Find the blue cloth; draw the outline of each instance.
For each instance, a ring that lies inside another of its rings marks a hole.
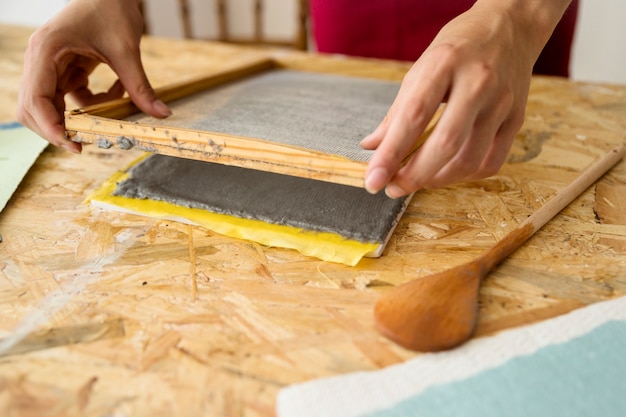
[[[281,390],[277,398],[277,414],[281,417],[382,417],[414,416],[445,417],[451,416],[486,417],[496,416],[581,417],[585,416],[626,417],[626,295],[587,306],[548,320],[503,331],[492,336],[476,338],[453,350],[418,355],[406,362],[375,371],[357,372],[292,385]]]
[[[446,417],[450,416],[511,417],[581,417],[585,416],[620,417],[626,416],[626,321],[611,321],[582,336],[561,344],[548,346],[529,356],[517,357],[499,367],[485,371],[463,380],[432,387],[390,408],[370,413],[366,417]]]

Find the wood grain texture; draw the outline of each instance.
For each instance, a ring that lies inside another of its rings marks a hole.
[[[320,377],[384,367],[416,356],[384,339],[374,328],[372,308],[381,290],[471,260],[517,225],[606,151],[626,139],[626,87],[571,82],[563,79],[536,77],[532,82],[526,120],[513,148],[510,161],[494,178],[416,194],[382,258],[350,267],[320,262],[295,253],[219,236],[197,227],[96,210],[81,204],[87,193],[140,155],[138,151],[112,152],[86,146],[81,157],[50,148],[40,157],[0,217],[0,337],[18,349],[46,334],[66,335],[53,338],[48,347],[0,357],[0,415],[28,416],[55,415],[214,416],[272,416],[276,392],[283,386]],[[596,218],[596,188],[589,189],[485,279],[480,295],[479,336],[553,317],[578,307],[626,294],[626,250],[611,242],[625,240],[626,222],[618,216]],[[211,43],[170,41],[147,38],[142,44],[147,73],[156,87],[201,75],[209,70],[268,53]],[[17,85],[29,30],[0,25],[0,121],[14,121]],[[376,67],[376,75],[400,80],[409,65],[320,57],[296,53],[277,57],[299,67],[362,75]],[[623,161],[597,186],[619,190],[626,182],[626,165]],[[95,89],[107,89],[115,78],[111,72],[99,67],[94,78]],[[623,204],[624,193],[600,193],[614,205]],[[94,337],[94,330],[122,324],[123,329]],[[62,330],[87,329],[72,339]]]

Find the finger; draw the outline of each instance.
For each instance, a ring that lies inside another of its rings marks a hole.
[[[497,173],[506,160],[517,133],[521,127],[524,119],[523,111],[505,121],[498,131],[494,140],[479,168],[476,172],[468,177],[467,180],[475,180],[485,178],[497,174]]]
[[[391,198],[399,198],[421,188],[446,164],[451,160],[470,133],[473,120],[472,115],[466,115],[468,119],[458,121],[454,119],[454,108],[448,103],[437,126],[427,141],[409,160],[405,166],[398,170],[385,189],[386,194]]]
[[[488,124],[483,127],[475,126],[470,135],[464,142],[455,156],[437,172],[433,174],[431,178],[425,179],[419,188],[429,188],[431,189],[443,187],[453,183],[465,180],[478,171],[490,148],[493,144],[498,127]],[[408,172],[400,175],[413,175]],[[410,169],[414,170],[417,168],[412,165]]]
[[[17,117],[20,122],[51,143],[74,153],[80,153],[81,146],[66,139],[63,113],[65,109],[65,104],[63,98],[63,92],[57,89],[57,70],[52,59],[40,56],[30,57],[38,54],[38,48],[29,48],[25,55],[25,67],[18,100],[18,108]],[[31,66],[29,62],[40,61],[42,65]]]
[[[57,107],[48,98],[36,98],[32,106],[28,107],[29,111],[23,112],[18,116],[18,120],[54,145],[73,153],[80,153],[82,149],[80,144],[69,141],[66,137],[66,132],[63,118]]]
[[[373,150],[377,148],[381,142],[385,134],[388,127],[389,114],[388,113],[374,131],[361,140],[360,145],[361,147],[367,150]]]
[[[69,94],[82,106],[86,106],[120,98],[124,95],[125,90],[123,85],[120,80],[117,80],[110,88],[107,92],[95,94],[87,87],[82,87],[75,90]]]
[[[138,46],[136,49],[127,50],[115,55],[111,60],[110,65],[114,71],[118,74],[120,80],[132,100],[140,110],[154,117],[163,118],[171,115],[171,110],[158,98],[151,85],[148,79],[140,59]]]
[[[498,102],[492,103],[477,117],[471,130],[470,135],[463,143],[455,156],[427,181],[421,185],[425,188],[439,188],[457,182],[474,178],[482,178],[494,174],[493,169],[498,170],[500,166],[484,165],[485,160],[489,152],[495,148],[501,149],[503,145],[499,133],[505,123],[505,119],[509,116],[513,102],[512,95],[504,94]]]
[[[453,169],[460,166],[463,170],[475,168],[479,163],[462,157],[471,154],[481,162],[490,142],[509,110],[512,102],[512,93],[502,93],[490,71],[484,71],[482,67],[477,67],[472,71],[467,71],[453,80],[448,102],[438,124],[427,141],[409,161],[394,177],[386,188],[386,192],[391,198],[396,198],[430,185],[436,175],[461,153],[460,159],[451,165],[450,170],[435,181],[439,184],[443,182],[462,178],[467,172],[458,172]],[[468,142],[473,148],[463,146]],[[462,155],[465,149],[466,155]]]
[[[458,82],[449,95],[449,99],[439,121],[428,140],[422,146],[396,174],[390,181],[384,192],[390,197],[396,198],[406,195],[423,187],[445,166],[456,156],[463,145],[471,136],[473,127],[478,116],[478,110],[482,105],[483,100],[476,89]]]
[[[449,82],[446,82],[448,75],[444,74],[442,79],[434,80],[430,76],[422,77],[418,74],[401,87],[401,91],[393,104],[388,117],[382,139],[379,140],[375,153],[371,159],[366,170],[365,187],[371,193],[375,193],[383,189],[399,168],[403,160],[419,138],[430,121],[447,92]]]

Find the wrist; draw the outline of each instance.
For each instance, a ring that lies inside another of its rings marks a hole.
[[[478,0],[474,7],[481,9],[486,13],[496,13],[503,17],[506,22],[511,25],[511,30],[515,34],[518,48],[524,47],[534,60],[538,57],[572,0]]]

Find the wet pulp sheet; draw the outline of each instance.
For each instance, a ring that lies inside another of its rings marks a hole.
[[[157,155],[153,155],[139,161],[125,172],[118,172],[87,199],[97,205],[156,218],[170,219],[196,224],[229,236],[251,240],[270,246],[295,249],[306,255],[354,266],[364,256],[380,256],[410,198],[393,200],[383,194],[371,195],[359,188],[210,163]]]

